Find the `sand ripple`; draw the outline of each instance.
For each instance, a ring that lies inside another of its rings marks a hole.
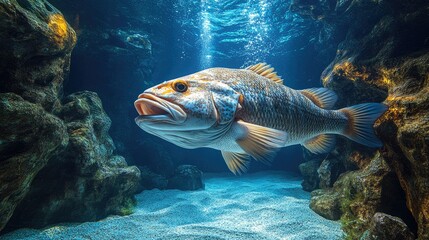
[[[212,240],[247,239],[276,239],[305,240],[341,239],[342,235],[339,223],[324,219],[313,212],[308,208],[309,202],[309,194],[301,190],[299,179],[290,176],[283,172],[262,172],[237,177],[226,174],[222,175],[207,175],[205,182],[206,190],[202,191],[188,192],[173,190],[162,191],[158,190],[145,191],[137,196],[138,204],[134,214],[124,217],[112,216],[98,222],[91,222],[79,224],[66,224],[50,227],[42,230],[22,229],[0,237],[5,240],[18,239],[87,239],[95,240],[124,239],[208,239]]]

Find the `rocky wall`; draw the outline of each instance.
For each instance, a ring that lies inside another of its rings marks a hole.
[[[128,167],[123,157],[114,155],[114,145],[108,133],[110,126],[110,120],[104,112],[97,94],[89,92],[76,93],[63,98],[63,83],[69,72],[71,52],[77,40],[75,32],[57,9],[48,2],[43,0],[30,1],[26,0],[7,0],[0,2],[0,180],[0,232],[10,220],[7,230],[11,230],[17,227],[40,227],[60,221],[80,221],[95,220],[111,214],[124,214],[129,213],[133,203],[133,195],[138,187],[140,172],[136,167]]]
[[[117,214],[124,215],[132,212],[134,201],[133,196],[138,187],[140,172],[136,167],[128,167],[126,161],[122,156],[114,155],[114,144],[108,133],[111,122],[102,107],[101,101],[95,92],[79,92],[67,96],[63,101],[63,107],[59,115],[67,128],[69,143],[64,150],[52,158],[48,163],[37,175],[31,184],[30,190],[17,207],[7,226],[10,229],[30,226],[35,227],[42,227],[57,222],[70,222],[93,221],[100,219],[110,214]]]
[[[359,238],[370,225],[371,220],[376,211],[380,211],[379,206],[396,205],[401,209],[406,208],[410,214],[400,210],[390,213],[398,215],[416,234],[419,239],[429,239],[429,165],[428,142],[429,131],[428,124],[429,40],[429,33],[426,29],[429,24],[429,6],[427,1],[379,1],[359,0],[337,1],[304,1],[296,0],[294,4],[294,10],[323,23],[326,29],[334,29],[343,31],[343,38],[339,42],[335,58],[325,70],[321,77],[323,85],[336,91],[339,96],[339,107],[365,102],[382,101],[389,106],[388,110],[375,125],[376,131],[385,144],[377,153],[393,174],[385,175],[394,177],[386,185],[378,184],[363,192],[362,200],[347,202],[349,198],[339,198],[339,205],[347,205],[350,211],[343,211],[336,215],[344,220],[344,228],[350,239]],[[345,192],[358,188],[361,181],[371,181],[373,174],[366,175],[368,166],[374,166],[376,158],[366,158],[364,153],[371,150],[356,151],[351,155],[346,153],[354,149],[351,145],[338,154],[346,156],[346,162],[357,162],[358,171],[349,167],[344,170],[355,170],[339,178],[332,189],[320,190],[313,194],[312,202],[314,206],[320,199],[329,198],[333,191],[341,185]],[[395,191],[395,194],[387,192],[389,197],[375,202],[366,202],[365,210],[356,207],[365,202],[365,196],[370,193],[382,192],[386,189],[399,189],[403,191]],[[358,181],[353,181],[349,185],[343,183],[347,176],[363,174]],[[313,208],[319,213],[326,216],[323,211]],[[401,208],[400,198],[404,198]]]

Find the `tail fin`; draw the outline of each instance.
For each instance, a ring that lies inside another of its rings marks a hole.
[[[343,135],[352,140],[361,144],[371,147],[381,147],[382,143],[377,137],[374,132],[373,127],[374,122],[389,108],[385,105],[380,103],[366,103],[344,108],[339,110],[347,116],[348,120],[348,124],[344,130]]]

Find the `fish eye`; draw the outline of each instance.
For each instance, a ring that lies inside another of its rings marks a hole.
[[[174,86],[174,89],[178,92],[183,92],[187,91],[188,87],[186,83],[181,81],[177,81],[179,82],[174,83],[173,88]]]

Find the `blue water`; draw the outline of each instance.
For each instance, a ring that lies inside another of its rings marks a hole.
[[[127,31],[136,31],[148,37],[153,48],[150,57],[134,56],[121,56],[103,53],[91,57],[89,52],[78,52],[82,45],[79,41],[72,56],[70,79],[66,83],[65,89],[70,93],[80,90],[91,90],[97,92],[103,101],[104,107],[113,122],[110,132],[116,144],[118,153],[125,156],[129,164],[144,165],[164,155],[170,155],[175,162],[196,165],[203,171],[218,172],[228,171],[218,151],[208,149],[186,150],[143,132],[134,124],[134,119],[137,115],[133,103],[137,96],[147,88],[162,82],[212,67],[242,68],[260,62],[266,62],[272,65],[283,79],[287,86],[298,89],[321,86],[319,76],[335,53],[332,49],[321,56],[321,46],[317,38],[319,29],[316,22],[310,19],[305,19],[289,11],[290,1],[244,0],[159,1],[147,0],[145,1],[129,1],[91,8],[86,11],[95,11],[93,15],[82,15],[81,21],[96,25],[102,22],[111,29]],[[250,171],[267,170],[286,170],[297,171],[297,166],[302,160],[302,148],[297,146],[281,149],[271,167],[254,162]],[[151,143],[161,146],[162,150],[156,150]]]

